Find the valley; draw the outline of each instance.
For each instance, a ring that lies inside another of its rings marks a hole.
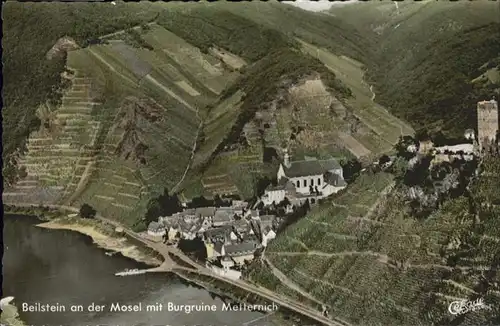
[[[4,205],[45,210],[64,207],[75,214],[88,207],[96,220],[122,228],[138,240],[166,252],[181,242],[197,241],[223,272],[238,264],[238,281],[226,281],[271,301],[280,300],[330,325],[405,325],[428,324],[467,325],[497,323],[500,304],[498,208],[499,203],[498,108],[493,96],[500,96],[500,8],[489,2],[451,4],[433,3],[370,3],[333,7],[329,12],[311,13],[279,2],[234,4],[199,2],[189,7],[173,3],[130,3],[100,4],[6,4],[5,79],[4,140]],[[450,302],[481,298],[494,308],[455,315],[447,313]],[[223,233],[225,252],[209,235],[210,231]],[[204,264],[202,276],[209,278],[214,269]],[[36,38],[33,25],[40,19],[42,32]]]

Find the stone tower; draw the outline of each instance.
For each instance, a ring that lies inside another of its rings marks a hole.
[[[284,158],[283,162],[284,166],[288,168],[291,164],[290,163],[290,157],[288,151],[288,149],[284,149]]]
[[[488,150],[491,146],[495,146],[497,132],[499,128],[498,104],[494,99],[489,101],[482,101],[477,103],[478,129],[478,135],[477,139],[480,151]]]

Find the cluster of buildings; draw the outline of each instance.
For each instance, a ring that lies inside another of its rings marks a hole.
[[[320,160],[313,157],[306,157],[305,160],[297,161],[291,161],[288,153],[285,149],[284,154],[284,159],[278,170],[277,175],[278,185],[270,187],[266,189],[261,199],[264,205],[278,204],[287,198],[293,206],[300,206],[307,200],[314,205],[319,199],[327,197],[343,189],[347,186],[343,176],[343,169],[336,159]]]
[[[212,207],[186,208],[181,212],[165,217],[160,217],[157,221],[149,223],[148,234],[155,237],[163,237],[167,243],[174,243],[179,239],[193,240],[197,238],[203,241],[208,262],[218,264],[222,273],[228,273],[234,271],[234,267],[244,265],[246,261],[251,261],[257,251],[266,247],[269,242],[276,237],[276,231],[281,220],[276,215],[265,215],[255,209],[250,208],[247,202],[234,200],[229,207]],[[285,207],[285,213],[293,213],[293,207],[301,206],[307,200],[313,204],[319,199],[327,197],[346,187],[341,166],[335,159],[323,160],[308,157],[304,160],[291,162],[288,154],[285,149],[283,162],[280,166],[277,175],[278,184],[267,188],[264,194],[260,199],[264,207],[282,203],[287,198],[289,202]]]
[[[205,246],[208,261],[218,261],[227,269],[234,266],[244,265],[245,261],[251,261],[258,249],[266,247],[269,241],[275,238],[279,220],[275,215],[260,215],[259,210],[247,209],[248,203],[241,201],[233,201],[230,207],[210,207],[190,208],[166,217],[160,217],[157,222],[151,222],[148,227],[148,234],[152,236],[163,237],[171,244],[179,239],[193,240],[197,238],[202,239]]]
[[[477,103],[477,133],[472,129],[465,130],[464,137],[468,140],[473,142],[449,146],[445,146],[435,147],[433,143],[429,140],[420,142],[419,146],[415,146],[411,145],[408,149],[422,155],[432,154],[434,158],[430,165],[438,164],[444,162],[450,162],[458,158],[468,160],[473,160],[475,156],[484,155],[490,153],[498,153],[500,139],[499,138],[499,119],[498,102],[494,99],[487,101],[481,101]]]

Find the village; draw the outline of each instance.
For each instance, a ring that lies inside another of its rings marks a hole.
[[[187,208],[170,216],[161,217],[149,224],[147,232],[149,236],[160,238],[167,244],[176,245],[181,239],[188,240],[198,239],[203,241],[206,254],[206,263],[213,270],[221,275],[238,279],[241,275],[241,267],[253,260],[256,254],[266,248],[267,244],[276,237],[278,228],[285,219],[303,205],[316,204],[319,200],[327,197],[345,188],[347,184],[344,180],[342,167],[336,159],[321,160],[311,157],[298,161],[291,161],[288,152],[284,149],[284,158],[279,167],[276,178],[278,184],[267,187],[259,200],[252,205],[246,201],[238,200],[231,200],[227,206],[217,207],[211,206],[207,207]],[[284,214],[268,214],[269,211],[273,211],[279,206]]]
[[[255,204],[240,200],[230,200],[226,206],[217,207],[213,206],[192,208],[185,207],[182,211],[169,216],[160,217],[148,225],[148,236],[159,238],[169,245],[177,245],[180,240],[193,240],[197,239],[203,242],[207,266],[220,275],[236,279],[240,278],[242,267],[253,260],[256,255],[265,249],[276,236],[279,227],[288,216],[304,205],[311,205],[342,190],[347,186],[342,167],[335,158],[321,160],[311,156],[299,161],[291,161],[287,148],[282,150],[283,158],[276,175],[277,184],[268,186]],[[478,102],[478,133],[471,129],[465,131],[464,135],[465,143],[448,146],[436,146],[429,140],[417,141],[409,136],[410,142],[403,148],[409,153],[406,170],[412,170],[426,158],[431,158],[428,169],[459,160],[470,161],[495,149],[498,126],[498,103],[494,100]],[[454,187],[456,174],[450,173],[434,183],[432,193],[437,194],[447,192]],[[390,169],[397,157],[384,155],[386,159],[381,158],[372,164],[383,169]],[[422,200],[425,196],[419,186],[409,188],[407,197]],[[285,214],[269,214],[270,211],[275,212],[278,206]]]

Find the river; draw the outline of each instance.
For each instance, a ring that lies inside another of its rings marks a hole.
[[[73,231],[44,229],[35,226],[39,221],[34,217],[6,215],[4,220],[3,297],[13,296],[21,318],[27,325],[66,326],[98,325],[141,326],[151,325],[192,326],[196,325],[233,326],[240,325],[260,317],[261,313],[246,311],[221,311],[223,303],[221,299],[204,290],[187,284],[171,274],[146,274],[122,277],[118,277],[113,274],[128,268],[145,268],[146,266],[117,254],[107,257],[104,250],[95,246],[90,238]],[[166,306],[168,302],[178,305],[215,305],[217,311],[171,312],[166,309],[156,312],[146,311],[146,305],[158,303]],[[59,305],[66,308],[66,312],[35,312],[23,311],[23,304]],[[127,305],[142,303],[142,311],[134,312],[110,312],[111,303],[118,303]],[[87,307],[93,303],[97,305],[106,305],[102,312],[89,312]],[[84,311],[70,311],[71,306],[82,306]]]

